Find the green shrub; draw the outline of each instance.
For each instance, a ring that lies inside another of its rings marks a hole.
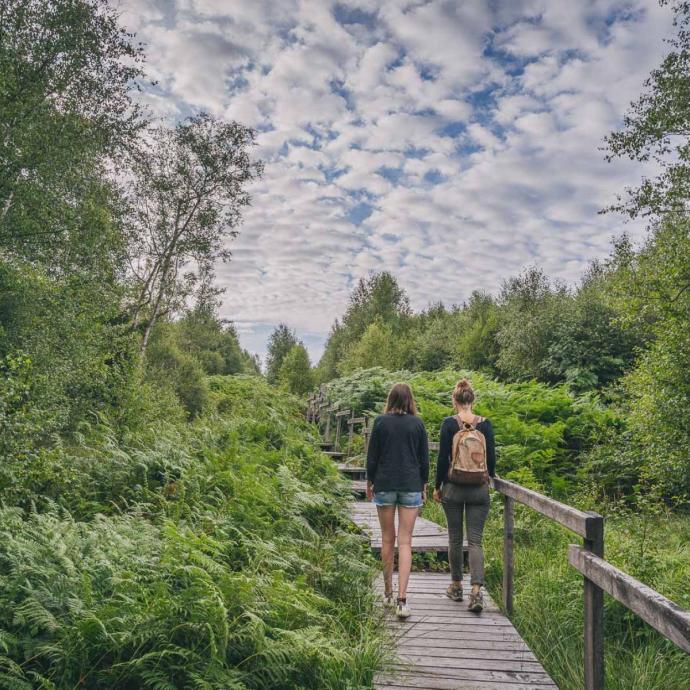
[[[33,509],[26,505],[0,508],[0,686],[26,688],[222,688],[367,687],[385,654],[370,583],[375,571],[364,540],[350,532],[345,521],[346,490],[333,463],[317,450],[299,407],[291,396],[276,396],[263,379],[254,376],[218,377],[209,380],[207,413],[193,423],[161,422],[120,435],[105,423],[83,425],[71,444],[56,448],[50,460],[57,484],[42,495],[45,485],[27,480],[26,491],[33,487]]]

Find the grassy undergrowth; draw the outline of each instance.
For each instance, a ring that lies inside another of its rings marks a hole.
[[[634,510],[626,500],[604,500],[587,479],[587,468],[580,464],[582,453],[602,442],[621,422],[593,397],[573,397],[565,387],[551,387],[538,383],[502,384],[477,374],[470,374],[479,396],[475,409],[493,420],[498,449],[497,473],[584,509],[596,510],[606,517],[606,559],[690,610],[690,518],[641,499]],[[517,505],[515,531],[514,624],[561,690],[578,690],[583,687],[582,604],[582,578],[567,562],[567,544],[578,542],[578,537],[526,508]],[[618,603],[605,596],[606,687],[615,690],[678,690],[690,688],[690,658]],[[329,395],[343,406],[353,407],[357,413],[380,410],[390,384],[403,379],[411,384],[431,438],[436,439],[441,420],[451,412],[450,393],[456,380],[469,372],[392,373],[377,369],[359,372],[329,384]],[[502,599],[502,502],[495,492],[485,534],[487,587],[498,604]],[[428,502],[422,515],[445,525],[442,506]]]
[[[279,397],[258,377],[215,377],[210,381],[214,412],[192,424],[161,423],[121,440],[105,425],[84,428],[79,442],[27,458],[35,469],[23,475],[0,510],[0,688],[76,688],[159,689],[368,688],[375,669],[381,665],[385,649],[369,586],[375,567],[361,538],[351,533],[344,517],[345,500],[334,464],[317,451],[295,401]]]

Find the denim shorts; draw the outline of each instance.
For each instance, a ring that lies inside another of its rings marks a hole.
[[[423,505],[422,492],[398,491],[380,491],[374,493],[373,503],[378,506],[399,506],[413,508],[421,508]]]

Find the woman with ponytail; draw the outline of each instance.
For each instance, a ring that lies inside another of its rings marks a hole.
[[[434,500],[442,503],[447,520],[449,536],[449,552],[452,581],[447,591],[447,596],[456,601],[463,601],[462,577],[463,561],[463,512],[465,515],[469,553],[471,589],[468,605],[470,611],[480,613],[484,606],[482,587],[484,583],[484,557],[482,545],[483,532],[490,505],[488,478],[495,475],[495,445],[492,425],[488,419],[475,415],[472,410],[475,394],[470,381],[463,378],[456,385],[452,395],[453,406],[456,414],[445,419],[441,427],[435,487],[433,495]]]

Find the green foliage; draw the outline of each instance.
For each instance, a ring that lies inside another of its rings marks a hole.
[[[345,374],[360,368],[368,368],[376,366],[389,367],[394,366],[396,358],[396,342],[392,327],[378,318],[367,327],[359,340],[351,344],[339,366],[340,370]]]
[[[412,386],[420,415],[426,423],[431,440],[437,440],[441,423],[446,416],[453,414],[451,399],[453,387],[459,378],[470,377],[477,393],[476,412],[492,419],[497,443],[497,471],[500,475],[537,488],[547,488],[554,493],[561,493],[575,485],[579,451],[592,446],[616,428],[617,418],[593,396],[575,397],[566,386],[549,386],[534,381],[506,384],[476,372],[451,370],[412,373],[403,371],[392,373],[380,368],[357,372],[329,383],[327,389],[329,399],[339,406],[370,414],[378,413],[382,408],[388,391],[394,382],[404,380]]]
[[[134,276],[134,298],[131,311],[134,327],[142,329],[141,351],[145,351],[154,326],[162,315],[179,313],[196,287],[208,285],[213,278],[215,261],[230,259],[226,240],[236,236],[242,210],[250,201],[246,185],[262,174],[262,164],[251,159],[250,150],[254,143],[255,131],[238,123],[220,120],[201,112],[180,122],[173,128],[162,126],[151,129],[128,154],[129,177],[124,191],[128,232],[128,253]]]
[[[119,310],[116,302],[122,293],[118,286],[99,273],[87,275],[75,271],[67,275],[52,276],[48,270],[17,260],[4,262],[0,259],[0,357],[12,356],[17,352],[23,352],[30,358],[32,371],[30,393],[33,406],[43,414],[42,425],[45,432],[73,430],[79,421],[92,411],[104,411],[120,403],[120,378],[127,367],[125,357],[132,343],[125,330],[117,321]]]
[[[350,296],[349,302],[341,323],[335,323],[325,347],[325,351],[319,366],[319,380],[326,381],[353,367],[371,365],[375,344],[382,344],[385,336],[392,334],[391,342],[385,345],[385,356],[392,358],[399,348],[395,341],[401,339],[406,330],[407,319],[410,314],[409,300],[404,290],[399,286],[395,277],[387,272],[381,272],[360,280]],[[367,336],[360,348],[359,341]],[[362,364],[356,363],[361,360],[370,360]],[[347,359],[347,363],[340,365],[343,359]],[[379,358],[375,363],[382,363]]]
[[[278,383],[283,362],[285,358],[294,346],[298,345],[298,341],[294,332],[285,324],[279,324],[272,333],[268,341],[266,363],[266,377],[269,383],[273,384]]]
[[[92,181],[99,176],[102,157],[129,143],[142,123],[140,108],[132,103],[131,94],[142,75],[142,51],[119,26],[117,9],[102,0],[1,0],[0,5],[0,165],[0,244],[17,256],[54,264],[62,254],[80,251],[80,241],[85,234],[97,239],[96,227],[79,225],[80,205],[92,193]]]
[[[314,381],[308,354],[305,347],[301,343],[293,346],[284,358],[280,370],[278,378],[280,385],[295,394],[303,396],[312,390]]]
[[[362,541],[344,531],[345,494],[333,493],[340,486],[334,464],[315,449],[297,406],[255,377],[214,377],[209,384],[213,411],[193,425],[164,423],[118,442],[106,426],[85,428],[81,441],[52,459],[67,472],[52,499],[36,494],[40,510],[26,513],[7,504],[0,512],[0,683],[3,687],[108,688],[246,688],[307,687],[334,688],[367,686],[383,655],[369,586],[372,570]]]
[[[671,5],[677,34],[666,42],[670,47],[660,66],[653,71],[645,83],[645,90],[625,116],[622,130],[612,133],[607,139],[608,159],[623,157],[641,161],[653,160],[662,170],[655,179],[644,179],[640,187],[628,191],[628,200],[619,200],[610,210],[623,211],[632,217],[650,215],[659,218],[677,214],[686,215],[690,209],[690,97],[690,4],[683,0],[661,0],[662,5]]]

